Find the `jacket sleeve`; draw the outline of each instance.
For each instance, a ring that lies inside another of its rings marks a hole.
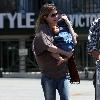
[[[99,28],[98,20],[95,20],[91,25],[91,26],[89,30],[88,41],[87,48],[88,52],[92,52],[94,50],[99,50],[97,49],[98,35],[98,26]]]
[[[53,45],[52,41],[51,40],[48,35],[47,35],[42,32],[38,34],[37,34],[33,41],[32,47],[34,52],[35,52],[36,55],[38,55],[44,52],[45,51],[47,51],[49,47]]]

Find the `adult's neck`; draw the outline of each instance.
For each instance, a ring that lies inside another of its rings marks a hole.
[[[51,29],[57,26],[57,24],[49,24],[49,26]]]

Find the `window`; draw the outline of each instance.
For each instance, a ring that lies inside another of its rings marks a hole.
[[[1,0],[0,2],[3,2],[1,3],[0,4],[0,12],[12,12],[12,13],[16,11],[16,1],[18,0]]]
[[[58,6],[56,7],[61,10],[59,11],[67,14],[80,13],[95,13],[93,12],[99,13],[100,11],[100,0],[54,0],[54,3]]]

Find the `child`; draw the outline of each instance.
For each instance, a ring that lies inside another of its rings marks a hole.
[[[55,45],[61,49],[62,49],[67,52],[73,52],[74,51],[74,47],[77,42],[76,38],[77,38],[78,35],[75,33],[71,25],[71,24],[66,15],[63,15],[62,18],[62,20],[58,21],[58,25],[59,27],[58,28],[56,27],[55,26],[53,30],[55,31],[54,41],[54,45]],[[57,59],[59,60],[58,65],[65,61],[66,60],[68,60],[68,58],[66,57],[63,58],[61,55],[52,53],[52,56]]]

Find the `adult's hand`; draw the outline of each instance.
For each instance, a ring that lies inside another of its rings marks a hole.
[[[97,51],[92,51],[91,54],[95,59],[96,57],[96,60],[100,60],[100,53]]]
[[[73,52],[71,51],[69,52],[67,52],[66,55],[68,59],[73,55]]]

